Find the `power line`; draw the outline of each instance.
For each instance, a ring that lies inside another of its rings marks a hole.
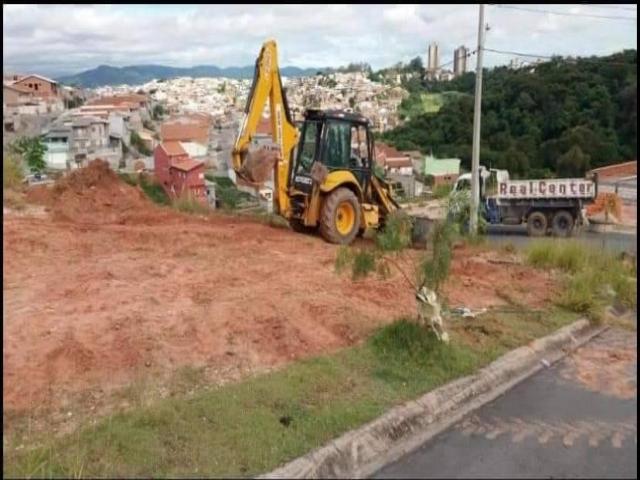
[[[521,57],[541,58],[548,59],[553,59],[558,57],[554,57],[546,55],[541,55],[526,53],[498,50],[484,47],[483,50],[494,53],[511,55]],[[619,62],[612,62],[600,60],[581,57],[577,57],[569,59],[567,58],[561,58],[565,61],[580,61],[603,64],[610,65],[615,65],[628,66],[632,65],[631,63]]]
[[[520,10],[525,11],[537,13],[542,13],[565,16],[580,17],[584,17],[616,20],[637,21],[637,18],[633,17],[619,16],[595,15],[596,14],[583,14],[564,12],[553,11],[540,9],[536,9],[524,7],[519,7],[507,5],[499,4],[488,4],[490,5],[499,8]]]
[[[596,8],[607,9],[613,9],[629,11],[637,12],[637,8],[628,8],[616,6],[607,5],[599,4],[580,4],[580,6],[587,6]]]

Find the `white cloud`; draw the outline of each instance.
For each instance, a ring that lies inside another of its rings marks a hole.
[[[274,38],[278,41],[280,64],[307,67],[337,66],[351,62],[369,62],[375,69],[420,55],[424,57],[429,42],[436,41],[440,44],[442,62],[451,61],[454,48],[462,44],[476,48],[478,5],[186,5],[3,5],[4,69],[57,74],[82,70],[105,64],[118,66],[151,63],[184,66],[211,64],[224,66],[252,64],[264,39]],[[619,21],[584,17],[548,15],[489,6],[486,12],[486,20],[492,28],[487,35],[487,46],[496,49],[543,54],[604,54],[638,46],[635,22]],[[555,11],[580,13],[611,14],[613,10],[592,10],[591,6],[553,5]],[[511,57],[489,53],[484,59],[489,66],[508,62]],[[615,10],[617,15],[635,16],[633,12]],[[548,9],[544,6],[529,5],[533,8]]]

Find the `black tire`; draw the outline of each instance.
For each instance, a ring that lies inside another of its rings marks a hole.
[[[289,222],[291,229],[295,231],[295,232],[307,234],[314,233],[312,232],[316,229],[314,227],[310,227],[305,225],[304,224],[301,220],[297,219],[291,219]]]
[[[554,215],[552,221],[552,231],[554,236],[561,237],[567,237],[571,236],[574,227],[575,221],[572,215],[569,211],[565,210],[558,210]]]
[[[545,236],[547,231],[547,217],[543,212],[539,211],[533,211],[527,218],[527,229],[528,235],[534,237],[538,237]]]
[[[361,211],[358,199],[352,191],[344,187],[340,187],[329,194],[325,199],[322,206],[320,218],[320,232],[323,238],[330,243],[346,245],[351,243],[358,233],[360,226],[360,217]],[[351,209],[353,216],[351,223],[351,228],[347,231],[340,232],[337,224],[339,220],[339,209]]]

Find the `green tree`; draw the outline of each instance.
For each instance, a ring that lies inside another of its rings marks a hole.
[[[42,173],[46,167],[46,163],[44,157],[46,151],[46,147],[40,137],[21,137],[11,145],[10,150],[20,155],[32,173]]]
[[[42,140],[38,137],[34,137],[31,142],[29,147],[25,153],[25,160],[29,168],[32,173],[39,173],[43,172],[46,167],[44,156],[47,149]]]
[[[582,176],[590,167],[590,158],[581,150],[579,146],[574,145],[569,151],[558,158],[556,170],[559,176],[565,177],[578,176]]]

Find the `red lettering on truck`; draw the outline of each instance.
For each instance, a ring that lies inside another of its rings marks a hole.
[[[576,184],[572,182],[570,184],[570,189],[572,194],[575,194],[576,193],[575,188]]]
[[[541,194],[545,194],[546,188],[546,182],[542,181],[540,181],[539,184],[539,190]]]
[[[556,184],[552,183],[549,186],[549,192],[551,195],[555,195],[556,191]]]
[[[564,184],[560,184],[559,187],[559,194],[562,195],[566,194],[566,185]]]
[[[512,195],[516,195],[517,193],[517,187],[515,185],[511,185],[509,189],[509,193]]]
[[[585,192],[585,185],[586,184],[583,183],[579,184],[579,190],[580,194],[584,194]]]
[[[505,182],[501,182],[499,186],[500,195],[506,195],[507,191],[507,185]]]

